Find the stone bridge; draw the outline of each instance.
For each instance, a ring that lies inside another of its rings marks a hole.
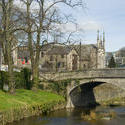
[[[71,83],[67,86],[67,107],[82,106],[83,106],[100,103],[103,101],[111,100],[113,98],[125,97],[125,69],[96,69],[91,70],[88,70],[71,72],[45,73],[40,75],[41,77],[41,79],[46,79],[56,81],[65,80],[70,79]],[[78,86],[75,82],[75,80],[79,80],[79,84]]]

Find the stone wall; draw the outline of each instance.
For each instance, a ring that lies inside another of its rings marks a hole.
[[[99,82],[99,79],[95,79],[94,81],[83,81],[83,80],[79,82],[84,82],[79,85],[74,87],[72,85],[71,88],[70,87],[69,91],[70,89],[69,96],[67,96],[69,102],[70,100],[70,104],[68,101],[67,106],[67,107],[72,106],[70,107],[75,107],[90,106],[94,106],[98,104],[105,104],[105,102],[107,102],[106,105],[115,104],[121,104],[119,105],[124,104],[125,106],[125,100],[124,100],[120,100],[123,98],[124,99],[125,95],[125,84],[124,87],[122,86],[123,82],[122,81],[117,84],[115,83],[106,83],[109,81],[105,82],[101,82],[101,79]],[[118,102],[117,99],[120,99]],[[125,80],[124,81],[125,83]]]
[[[112,78],[110,79],[115,78],[125,78],[125,69],[96,69],[96,70],[94,69],[92,70],[77,71],[73,72],[58,72],[54,73],[56,72],[42,73],[41,71],[40,76],[40,78],[43,79],[53,80],[57,81],[59,80],[74,79],[78,79],[93,78]]]

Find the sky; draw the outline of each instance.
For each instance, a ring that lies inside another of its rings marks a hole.
[[[61,7],[62,12],[63,12],[66,14],[72,14],[74,19],[76,19],[76,23],[78,24],[78,29],[82,31],[84,31],[80,33],[79,39],[80,37],[82,44],[95,44],[97,41],[97,30],[100,30],[100,34],[102,34],[104,30],[105,31],[106,47],[105,47],[107,52],[109,52],[116,51],[123,47],[125,47],[125,0],[83,0],[86,4],[86,8],[77,8],[71,9],[70,7],[62,6]],[[65,24],[67,25],[63,27],[63,30],[70,31],[74,31],[76,27],[70,23],[69,24]],[[16,0],[15,4],[16,2],[19,6],[18,1],[20,1],[21,0]],[[36,8],[36,5],[33,6]],[[49,0],[47,1],[52,1],[50,0]],[[57,5],[56,7],[58,7]]]
[[[112,51],[116,51],[125,46],[125,0],[86,0],[86,9],[76,9],[72,10],[67,8],[67,11],[65,12],[72,12],[73,15],[79,25],[80,28],[84,30],[84,34],[82,38],[82,43],[85,44],[90,44],[96,43],[97,35],[97,30],[99,29],[102,34],[103,30],[105,31],[106,47],[106,51],[108,52]],[[70,28],[72,27],[70,26],[69,26]]]

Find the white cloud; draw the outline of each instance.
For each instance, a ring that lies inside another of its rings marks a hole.
[[[85,22],[79,23],[79,30],[82,31],[80,30],[89,31],[97,31],[99,28],[99,30],[103,28],[102,25],[97,22],[93,21],[87,21]]]
[[[59,26],[60,30],[63,32],[71,32],[76,31],[76,25],[72,23],[66,23],[68,24],[63,24]]]
[[[63,25],[58,25],[59,29],[63,32],[72,32],[77,30],[78,31],[86,31],[84,32],[89,31],[97,31],[98,29],[101,30],[103,29],[103,26],[100,24],[94,21],[88,21],[84,22],[84,21],[80,23],[79,23],[76,25],[72,23],[62,24]]]

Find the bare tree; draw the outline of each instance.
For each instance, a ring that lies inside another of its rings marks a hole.
[[[10,93],[14,93],[15,89],[15,85],[13,73],[13,52],[17,46],[18,42],[17,44],[17,37],[16,39],[17,33],[15,32],[19,30],[19,26],[21,25],[18,25],[23,23],[20,23],[20,15],[22,15],[21,11],[16,7],[15,7],[13,3],[14,3],[14,0],[1,0],[0,3],[0,37],[1,35],[0,43],[2,47],[4,58],[4,64],[8,65],[8,79],[9,89]],[[21,26],[22,28],[22,25]]]
[[[60,16],[59,16],[60,14],[58,10],[59,6],[58,8],[56,5],[61,4],[63,4],[73,8],[74,7],[78,6],[82,6],[83,4],[82,0],[20,0],[24,5],[26,9],[25,13],[23,18],[24,18],[25,27],[24,30],[27,34],[28,44],[28,48],[30,53],[31,65],[32,73],[33,89],[37,88],[37,86],[39,78],[39,65],[40,47],[42,39],[45,33],[50,30],[53,30],[56,23],[61,23]],[[34,9],[33,4],[37,5],[37,9]]]
[[[3,49],[4,59],[5,62],[8,66],[8,75],[9,87],[10,93],[13,93],[14,91],[14,87],[13,72],[13,62],[12,53],[13,43],[14,45],[13,40],[14,42],[13,32],[11,32],[13,23],[12,22],[12,12],[13,4],[13,0],[2,0],[0,3],[1,8],[2,12],[1,21],[1,30],[0,35],[2,36],[1,40],[1,44]]]

